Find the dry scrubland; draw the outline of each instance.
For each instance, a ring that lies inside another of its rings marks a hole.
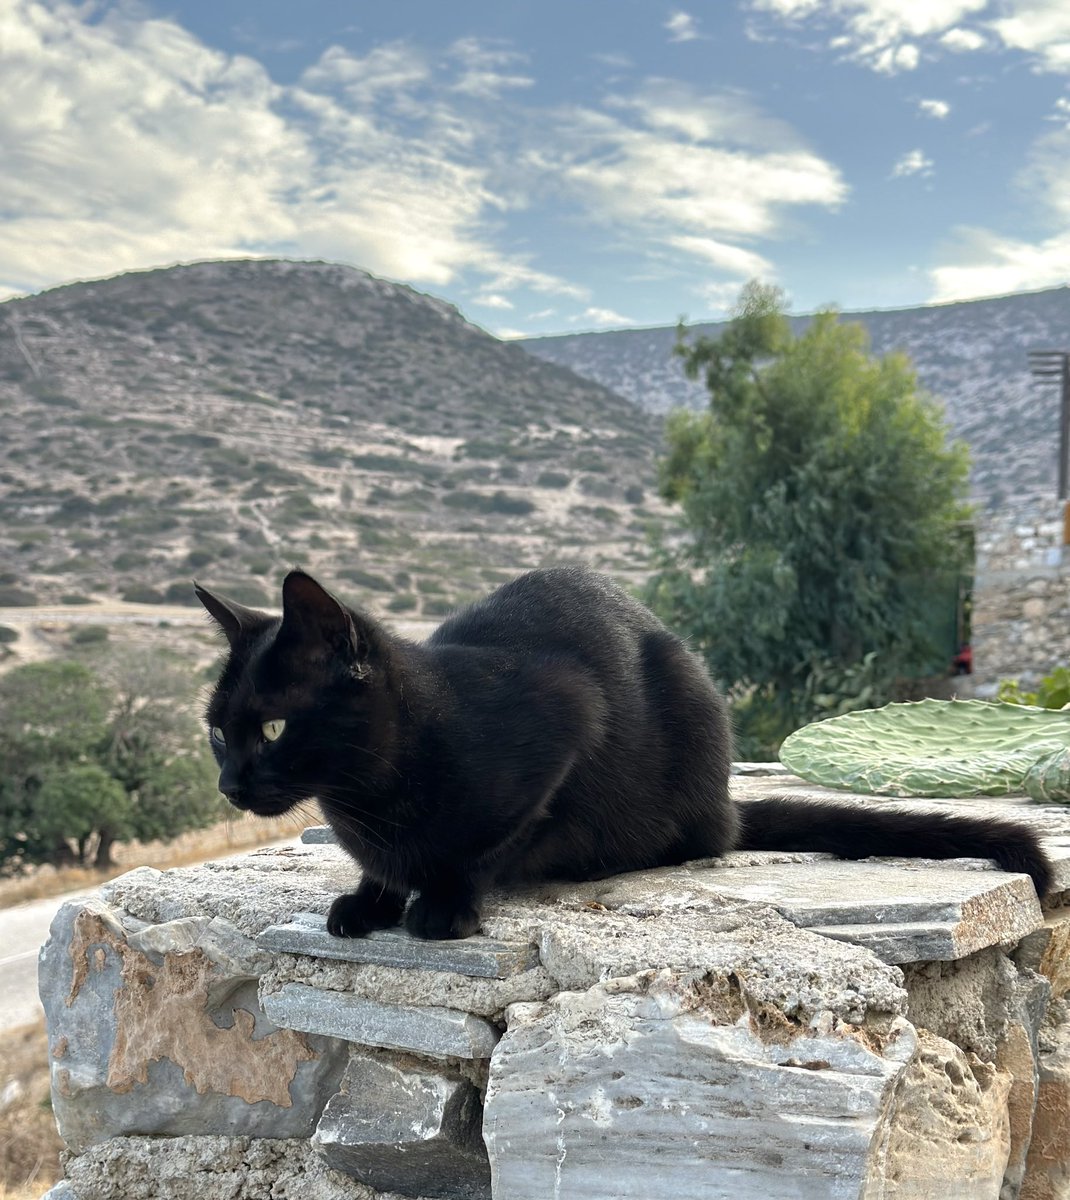
[[[50,1100],[46,1034],[43,1019],[39,1023],[0,1035],[0,1060],[4,1064],[0,1078],[0,1200],[35,1200],[62,1175],[58,1156],[63,1146],[55,1127]]]

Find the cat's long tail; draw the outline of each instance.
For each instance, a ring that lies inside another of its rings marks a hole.
[[[782,795],[740,803],[741,829],[736,848],[750,850],[821,851],[852,860],[872,856],[898,856],[928,858],[978,857],[992,859],[1005,871],[1029,874],[1042,898],[1052,887],[1052,867],[1031,827],[1016,822],[960,815],[802,799]]]

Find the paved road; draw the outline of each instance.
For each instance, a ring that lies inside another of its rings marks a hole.
[[[93,894],[91,890],[68,893],[59,897],[27,902],[0,911],[0,1032],[38,1020],[43,1013],[37,996],[37,961],[39,948],[47,937],[49,926],[54,915],[65,901],[81,898]]]
[[[37,994],[37,967],[38,951],[46,939],[53,916],[65,902],[93,895],[94,889],[73,892],[43,900],[31,901],[0,910],[0,1032],[36,1021],[43,1014]],[[295,844],[300,839],[288,839],[278,845]],[[248,853],[257,847],[251,846],[239,853]],[[223,855],[220,859],[239,855]]]

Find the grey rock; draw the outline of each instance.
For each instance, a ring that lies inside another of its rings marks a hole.
[[[828,937],[853,942],[869,949],[886,962],[897,963],[960,958],[989,946],[1015,942],[1043,924],[1043,916],[1031,882],[1026,876],[991,872],[972,872],[939,867],[903,867],[876,862],[848,863],[832,861],[805,865],[775,865],[724,872],[720,887],[725,895],[771,905],[795,923]]]
[[[159,1138],[117,1137],[68,1160],[65,1168],[78,1200],[265,1200],[269,1197],[288,1200],[391,1200],[352,1178],[331,1170],[313,1149],[308,1138],[282,1139],[216,1135]]]
[[[318,826],[307,826],[300,835],[301,842],[306,845],[319,844],[337,844],[337,839],[332,828],[328,824]]]
[[[367,1046],[391,1048],[445,1058],[479,1059],[488,1057],[499,1037],[498,1031],[490,1022],[462,1011],[433,1007],[397,1006],[295,983],[287,983],[279,991],[261,996],[263,1008],[272,1021],[283,1028],[321,1034]]]
[[[41,1200],[81,1200],[81,1199],[67,1180],[62,1180],[57,1183],[46,1193],[41,1197]]]
[[[916,1050],[914,1029],[899,1018],[866,1032],[828,1020],[819,1031],[763,1024],[740,989],[664,972],[646,972],[629,980],[616,980],[581,993],[563,993],[544,1005],[519,1005],[510,1010],[508,1028],[493,1055],[484,1111],[484,1136],[491,1159],[495,1197],[540,1200],[553,1196],[601,1200],[726,1200],[748,1195],[768,1200],[854,1200],[862,1194],[872,1155],[878,1155],[898,1078]]]
[[[312,1140],[329,1166],[375,1188],[411,1196],[443,1197],[449,1200],[490,1200],[490,1168],[481,1133],[482,1107],[476,1087],[453,1071],[435,1070],[414,1060],[389,1061],[355,1051],[342,1083],[342,1091],[328,1102]]]
[[[316,914],[297,914],[292,922],[270,927],[259,936],[256,943],[264,949],[355,962],[424,970],[444,971],[486,978],[504,978],[530,969],[538,963],[534,946],[519,943],[505,943],[478,936],[458,940],[432,941],[415,938],[400,930],[377,931],[363,938],[339,938],[327,933],[325,918]]]
[[[631,975],[652,965],[725,977],[734,974],[747,979],[748,992],[756,1001],[797,1021],[808,1022],[820,1013],[832,1013],[844,1020],[861,1023],[869,1012],[898,1013],[906,1008],[901,972],[858,946],[832,941],[797,927],[768,907],[730,904],[711,898],[708,908],[672,907],[679,894],[666,888],[667,907],[660,921],[654,914],[652,897],[640,900],[641,879],[602,881],[606,908],[555,909],[547,914],[540,937],[540,960],[562,989],[583,990],[600,981]],[[630,911],[618,912],[608,906],[624,902]]]
[[[282,1030],[265,1017],[258,1004],[256,976],[227,973],[196,944],[189,944],[190,925],[167,931],[151,955],[125,938],[125,915],[98,900],[65,904],[57,913],[39,963],[40,991],[48,1028],[53,1107],[61,1135],[74,1152],[115,1135],[213,1133],[221,1129],[283,1137],[309,1137],[329,1096],[336,1090],[348,1054],[344,1043]],[[168,941],[185,948],[167,952]]]

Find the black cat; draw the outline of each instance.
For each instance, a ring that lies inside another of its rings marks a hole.
[[[584,880],[744,849],[826,851],[845,858],[888,855],[989,857],[1005,870],[1029,873],[1041,895],[1050,887],[1050,867],[1032,830],[1014,823],[774,797],[736,807],[727,794],[733,743],[723,703],[701,662],[644,607],[603,576],[577,566],[531,571],[448,619],[421,645],[402,640],[361,611],[347,607],[301,570],[285,577],[282,618],[247,609],[196,586],[197,595],[230,642],[230,654],[206,711],[223,793],[239,808],[274,816],[314,796],[344,847],[363,868],[359,886],[333,903],[327,926],[336,935],[354,937],[398,923],[413,892],[404,924],[425,939],[466,937],[480,926],[480,897],[488,888],[544,879]]]

